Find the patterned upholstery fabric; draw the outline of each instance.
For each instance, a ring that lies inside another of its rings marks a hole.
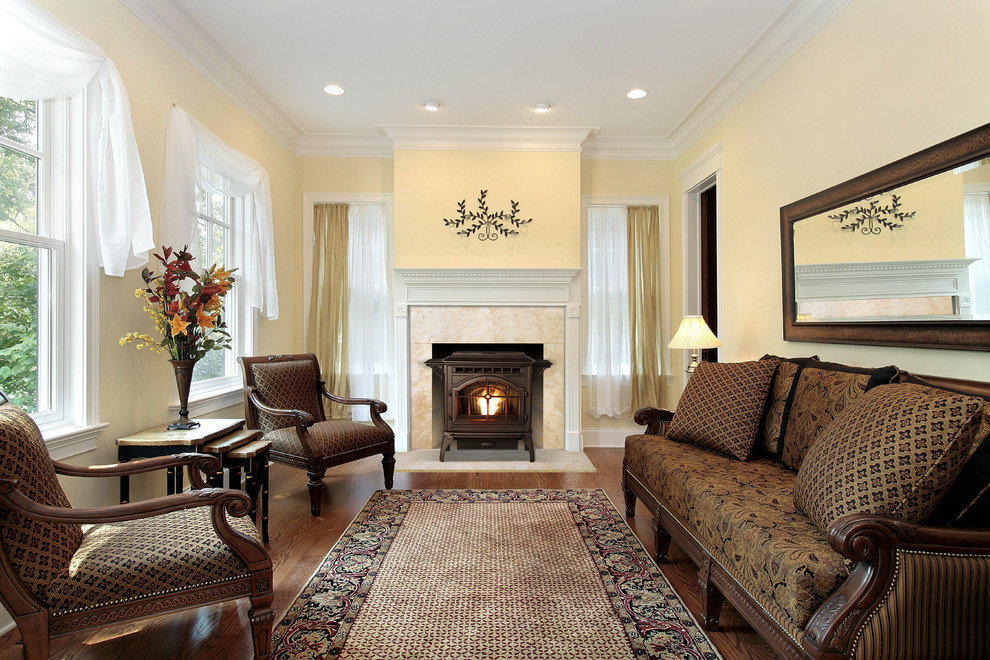
[[[325,419],[317,383],[319,378],[313,362],[309,360],[286,361],[254,364],[252,370],[259,397],[264,404],[274,408],[300,410],[312,414],[318,422]],[[264,433],[295,425],[292,418],[273,416],[259,410],[257,414],[259,428]]]
[[[763,414],[771,379],[778,363],[775,359],[738,363],[701,363],[690,378],[680,399],[668,435],[671,439],[706,447],[745,461],[751,452]]]
[[[779,361],[771,383],[770,393],[759,432],[756,448],[761,455],[774,457],[779,459],[782,451],[782,439],[783,431],[789,411],[796,377],[800,371],[809,360],[818,360],[817,356],[798,358],[787,358],[766,354],[760,360],[775,359]]]
[[[352,451],[390,442],[391,436],[389,432],[376,426],[343,420],[332,420],[317,423],[308,429],[311,445],[317,457],[337,455]],[[306,456],[295,427],[274,430],[264,435],[263,439],[272,441],[272,451],[299,456]]]
[[[983,425],[974,444],[974,450],[958,476],[930,516],[926,519],[926,523],[931,525],[959,527],[987,527],[990,520],[990,405],[984,404]],[[921,378],[908,374],[901,374],[902,381],[950,391],[957,391],[950,388],[933,385]]]
[[[64,573],[71,558],[84,537],[80,525],[34,521],[3,508],[0,512],[0,533],[15,570],[29,589],[40,597],[44,596],[45,588],[55,575]],[[11,404],[2,404],[0,408],[0,476],[19,479],[18,488],[29,498],[39,503],[68,509],[71,505],[59,483],[39,429],[31,417],[21,409]]]
[[[823,530],[827,530],[839,517],[854,512],[877,514],[918,523],[929,515],[961,469],[982,426],[983,399],[911,384],[894,384],[877,387],[853,402],[840,417],[825,429],[806,457],[795,482],[794,497],[796,506]]]
[[[825,533],[794,507],[793,496],[794,473],[770,459],[754,458],[744,463],[689,445],[679,444],[661,436],[631,436],[626,440],[625,463],[660,499],[665,508],[683,524],[714,559],[723,565],[749,593],[766,605],[771,615],[786,617],[778,622],[790,630],[800,630],[826,597],[848,577],[849,569],[844,559],[829,546]]]
[[[893,366],[874,369],[864,369],[829,363],[809,361],[798,375],[784,431],[781,453],[781,461],[793,470],[798,470],[807,451],[812,446],[820,432],[826,427],[854,400],[876,385],[888,383],[897,375],[897,369]]]
[[[246,566],[236,557],[215,533],[210,516],[212,507],[204,506],[141,519],[88,526],[81,545],[73,557],[68,571],[64,571],[53,580],[48,589],[47,598],[54,617],[103,605],[188,589],[207,584],[212,584],[249,575]],[[240,518],[227,517],[234,529],[261,541],[256,528],[249,517]]]
[[[990,628],[987,624],[986,603],[990,602],[990,559],[986,555],[978,556],[945,555],[928,552],[899,552],[898,557],[899,570],[893,587],[877,608],[870,615],[856,640],[850,657],[860,660],[878,660],[912,658],[935,659],[990,658]],[[943,587],[948,584],[968,585],[965,589],[948,591]],[[932,592],[942,594],[939,598],[930,598]]]

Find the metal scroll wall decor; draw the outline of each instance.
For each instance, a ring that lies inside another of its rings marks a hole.
[[[457,234],[466,238],[476,234],[481,241],[496,241],[500,235],[508,237],[519,234],[518,228],[531,222],[533,218],[525,219],[519,218],[519,205],[515,200],[510,200],[511,207],[509,212],[503,211],[494,212],[489,209],[486,199],[487,190],[481,190],[478,200],[478,211],[467,211],[465,199],[457,204],[459,216],[451,219],[443,218],[445,226],[457,229]]]
[[[829,218],[838,223],[841,229],[852,232],[859,231],[865,235],[880,235],[884,227],[891,230],[903,228],[905,220],[914,218],[916,211],[908,212],[900,212],[901,198],[898,194],[892,194],[890,204],[882,205],[882,195],[871,197],[862,201],[870,203],[867,207],[861,204],[848,208],[838,214],[829,214]]]

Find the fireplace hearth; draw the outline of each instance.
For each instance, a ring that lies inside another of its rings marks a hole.
[[[522,440],[532,463],[535,459],[532,429],[533,383],[552,363],[544,359],[536,359],[520,351],[494,351],[455,351],[449,356],[427,360],[426,364],[442,382],[444,395],[443,434],[440,449],[440,461],[444,460],[447,451],[456,439],[458,449],[484,448],[515,449]]]

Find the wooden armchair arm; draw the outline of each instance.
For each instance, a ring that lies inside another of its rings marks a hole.
[[[139,519],[196,507],[212,506],[211,518],[216,534],[250,567],[264,567],[266,561],[270,567],[270,557],[260,542],[233,529],[226,516],[243,517],[250,512],[252,505],[251,497],[239,490],[210,488],[156,498],[144,501],[97,508],[68,508],[54,507],[38,503],[26,496],[18,487],[18,480],[0,477],[0,505],[27,518],[58,523],[81,524],[95,524]]]
[[[985,627],[985,614],[971,604],[985,601],[990,595],[990,585],[973,576],[990,573],[990,529],[958,529],[920,525],[873,515],[851,514],[838,519],[829,532],[829,541],[833,548],[855,564],[851,574],[814,614],[807,625],[803,646],[817,658],[850,658],[854,643],[864,644],[867,649],[874,639],[887,645],[909,639],[918,648],[889,650],[895,656],[925,657],[925,649],[965,649],[960,655],[975,657],[990,653],[977,631]],[[928,617],[918,614],[917,605],[923,602],[938,603],[941,615]]]
[[[334,402],[345,405],[368,405],[371,410],[371,416],[374,418],[380,416],[381,413],[387,411],[387,404],[379,400],[371,398],[353,398],[341,397],[330,392],[326,389],[325,380],[318,381],[321,395]]]
[[[184,453],[167,456],[139,459],[123,463],[98,466],[79,466],[53,461],[56,473],[64,476],[87,477],[114,477],[127,476],[187,465],[191,484],[196,490],[208,487],[201,474],[215,474],[221,470],[221,460],[214,455],[191,453]]]
[[[291,409],[279,409],[270,407],[261,402],[257,394],[257,388],[251,387],[248,391],[248,397],[251,403],[260,410],[268,414],[281,417],[292,417],[300,431],[311,426],[315,423],[314,417],[309,413],[301,410]]]
[[[674,411],[650,407],[644,407],[637,410],[634,416],[634,420],[637,424],[647,426],[644,435],[661,435],[666,431],[667,427],[674,417]]]

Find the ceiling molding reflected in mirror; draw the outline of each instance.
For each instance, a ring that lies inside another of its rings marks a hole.
[[[792,341],[919,347],[990,351],[990,128],[988,124],[781,208],[782,294],[784,340]],[[982,249],[972,233],[978,224],[987,230]]]

